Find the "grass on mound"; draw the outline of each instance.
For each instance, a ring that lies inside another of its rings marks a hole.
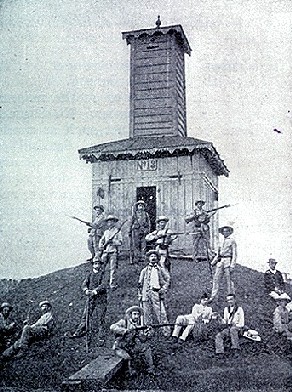
[[[9,300],[14,306],[13,316],[19,323],[26,318],[28,309],[31,303],[30,319],[34,321],[38,316],[38,303],[45,298],[51,301],[58,326],[51,339],[33,344],[27,356],[1,365],[1,377],[0,386],[13,387],[25,389],[59,389],[63,381],[98,355],[99,349],[93,344],[90,353],[86,355],[84,338],[76,340],[64,339],[64,333],[75,328],[79,321],[84,308],[85,299],[80,287],[82,281],[92,267],[87,263],[74,268],[66,269],[35,279],[22,280],[16,288],[0,300]],[[273,388],[285,390],[291,368],[285,353],[279,347],[277,352],[278,339],[271,346],[243,340],[242,355],[239,359],[228,358],[222,363],[214,359],[212,355],[214,351],[213,342],[187,341],[183,347],[175,347],[163,337],[155,336],[152,342],[155,363],[160,376],[150,377],[141,373],[136,379],[130,379],[125,372],[113,380],[109,387],[121,389],[154,389],[194,391],[233,391],[264,390],[259,388],[270,388],[269,392],[274,392]],[[193,305],[204,291],[210,293],[212,285],[210,271],[205,263],[195,263],[183,260],[173,260],[173,281],[166,302],[170,322],[174,322],[178,314],[185,314],[190,312]],[[271,317],[267,312],[264,299],[263,274],[245,267],[237,266],[234,277],[236,283],[238,302],[244,307],[246,323],[250,328],[257,329],[265,342],[271,335]],[[123,317],[126,308],[137,303],[137,283],[140,272],[144,265],[130,265],[127,259],[123,258],[120,262],[118,273],[119,288],[109,294],[109,304],[105,322],[107,326]],[[218,309],[223,310],[225,291],[220,290]],[[110,348],[113,342],[113,336],[109,333],[107,337],[106,346]]]

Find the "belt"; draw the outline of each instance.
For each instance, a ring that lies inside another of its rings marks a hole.
[[[231,256],[218,256],[222,259],[226,259],[226,258],[230,259],[233,257]]]
[[[151,290],[155,292],[159,292],[160,290],[160,288],[151,288]]]

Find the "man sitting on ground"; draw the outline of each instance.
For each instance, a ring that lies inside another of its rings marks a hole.
[[[1,304],[0,311],[0,352],[7,348],[9,344],[11,338],[16,331],[16,323],[14,322],[9,322],[9,317],[13,309],[13,306],[6,302],[5,302]]]
[[[292,321],[289,321],[289,313],[287,308],[287,304],[291,301],[291,299],[286,293],[282,293],[284,294],[279,295],[277,299],[276,298],[277,303],[277,307],[275,309],[273,319],[273,326],[276,333],[282,334],[287,337],[288,341],[292,341]]]
[[[238,306],[235,298],[235,294],[228,294],[226,299],[228,306],[224,308],[224,315],[222,320],[221,318],[222,326],[227,326],[222,331],[217,334],[215,339],[216,355],[223,356],[224,352],[224,340],[227,336],[231,338],[231,348],[234,354],[237,354],[239,350],[239,333],[244,326],[244,312],[242,307]]]
[[[147,367],[146,371],[152,375],[154,372],[154,367],[151,349],[147,341],[150,334],[150,328],[142,330],[138,328],[142,326],[141,318],[143,317],[144,313],[143,309],[137,306],[132,306],[126,310],[126,317],[111,325],[110,329],[115,335],[115,341],[113,349],[114,349],[116,354],[120,357],[128,360],[128,366],[130,374],[134,376],[135,371],[132,365],[132,361],[139,356],[143,356],[145,364]]]
[[[36,340],[41,340],[50,336],[54,325],[54,322],[51,310],[53,305],[48,301],[42,301],[39,305],[42,315],[34,324],[29,325],[27,320],[24,321],[24,325],[20,339],[18,340],[11,346],[4,351],[2,355],[5,358],[9,358],[17,354],[17,357],[20,357],[26,353],[31,343]]]
[[[211,318],[212,314],[212,307],[207,306],[209,299],[207,294],[203,294],[200,299],[200,303],[193,306],[191,314],[183,315],[179,315],[176,320],[174,329],[172,335],[172,340],[181,343],[185,342],[186,339],[194,328],[197,329],[203,324],[208,324]],[[181,336],[178,335],[183,327],[185,327],[183,332]]]
[[[268,262],[269,266],[269,269],[265,272],[264,277],[265,290],[270,297],[274,299],[278,299],[276,298],[285,291],[285,287],[284,280],[282,274],[279,270],[276,270],[276,265],[277,263],[275,259],[271,258],[270,258]]]

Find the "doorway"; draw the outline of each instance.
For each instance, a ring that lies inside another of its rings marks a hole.
[[[140,200],[144,200],[144,201],[146,205],[145,209],[148,213],[150,218],[151,230],[152,231],[154,231],[156,227],[156,188],[157,187],[154,186],[150,187],[138,187],[137,190],[136,195],[137,201]]]

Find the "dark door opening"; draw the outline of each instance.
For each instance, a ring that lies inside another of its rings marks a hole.
[[[148,213],[150,218],[151,227],[151,231],[154,231],[156,227],[156,187],[154,186],[152,187],[138,187],[136,197],[137,197],[137,201],[140,200],[144,200],[144,201],[146,205],[145,209]]]

